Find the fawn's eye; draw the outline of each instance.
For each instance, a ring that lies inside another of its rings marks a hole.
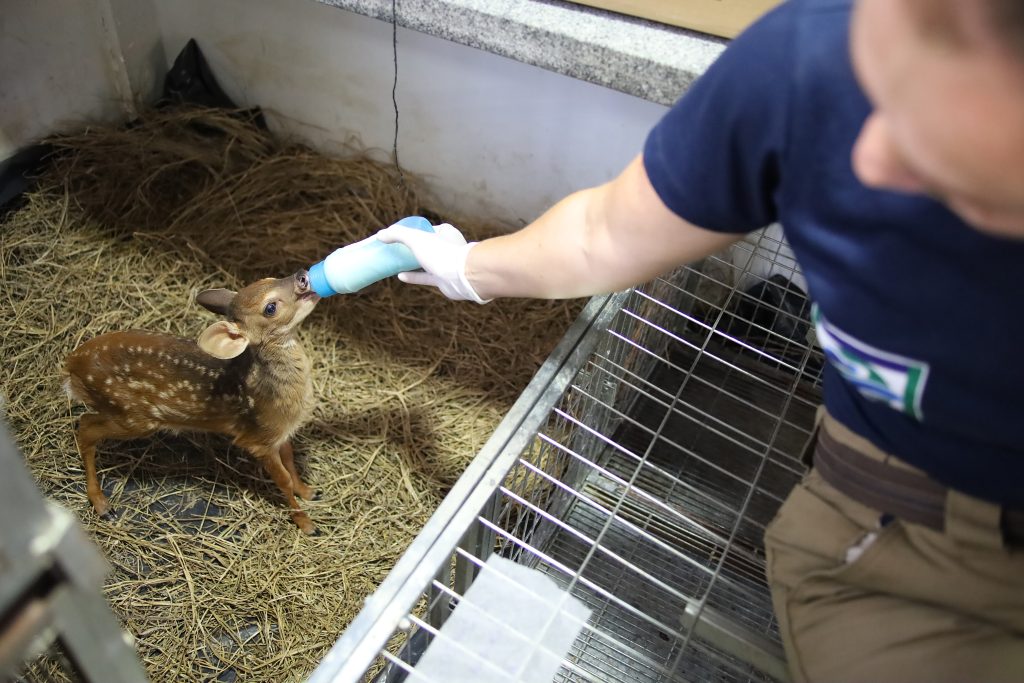
[[[277,310],[277,306],[276,302],[271,302],[266,304],[263,310],[263,314],[267,317],[272,317],[276,314]]]

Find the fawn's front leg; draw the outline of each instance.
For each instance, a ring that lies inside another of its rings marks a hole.
[[[318,497],[317,493],[314,489],[303,482],[298,473],[294,461],[294,455],[293,448],[290,441],[285,441],[279,448],[280,459],[282,463],[291,476],[292,480],[292,488],[295,494],[307,501],[313,500]]]
[[[252,452],[279,488],[284,496],[286,501],[291,509],[291,516],[296,525],[308,536],[317,533],[316,527],[308,516],[300,507],[294,496],[294,487],[292,476],[282,462],[278,448],[253,449]]]

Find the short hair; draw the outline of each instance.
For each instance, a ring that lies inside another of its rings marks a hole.
[[[989,26],[1011,52],[1020,59],[1024,61],[1024,0],[986,0],[986,6],[987,22]]]
[[[1012,56],[1024,62],[1024,0],[974,0],[967,2],[960,0],[910,0],[909,5],[915,16],[919,29],[924,35],[956,47],[970,47],[975,40],[965,26],[967,18],[966,12],[981,12],[980,23],[984,31]]]

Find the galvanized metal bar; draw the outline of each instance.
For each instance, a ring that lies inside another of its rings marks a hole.
[[[1,633],[0,678],[12,677],[21,667],[23,657],[37,655],[36,647],[59,639],[78,673],[88,682],[141,683],[145,681],[145,673],[131,645],[131,638],[125,634],[102,596],[102,583],[108,567],[105,560],[69,512],[45,500],[27,471],[4,425],[0,424],[0,512],[0,588],[0,613],[8,626],[18,629],[15,633]]]
[[[495,540],[494,534],[485,527],[473,524],[459,542],[459,547],[474,555],[483,559],[487,559],[493,551]],[[463,560],[461,555],[456,555],[454,584],[455,590],[463,594],[475,579],[478,571],[475,565],[468,564]],[[480,513],[491,518],[496,518],[498,509],[498,502],[496,496],[492,496]]]
[[[435,576],[427,595],[428,601],[427,617],[430,624],[436,628],[440,628],[446,620],[450,612],[447,601],[443,600],[443,595],[434,587],[438,584],[447,585],[451,578],[451,568],[450,564],[443,565]]]

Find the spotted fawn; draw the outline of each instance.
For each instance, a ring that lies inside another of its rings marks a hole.
[[[161,431],[203,431],[227,434],[259,461],[286,498],[294,522],[305,534],[314,534],[315,526],[296,501],[295,494],[309,501],[315,492],[301,480],[295,466],[290,438],[307,421],[313,406],[310,363],[294,331],[320,300],[310,287],[307,271],[303,270],[288,278],[259,280],[236,293],[225,289],[206,290],[197,295],[197,303],[225,318],[210,325],[195,340],[139,330],[106,333],[84,343],[70,354],[65,365],[67,393],[91,409],[80,417],[76,437],[86,470],[88,498],[99,516],[112,512],[98,482],[95,461],[97,443],[107,439],[136,439]]]

